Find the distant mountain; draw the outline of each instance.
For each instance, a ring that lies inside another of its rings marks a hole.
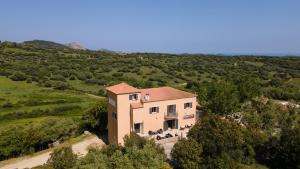
[[[62,44],[50,41],[40,40],[33,40],[31,41],[24,41],[23,44],[37,46],[35,47],[46,48],[66,48],[68,47]]]
[[[83,47],[80,43],[76,42],[70,42],[72,43],[68,43],[64,45],[70,48],[75,49],[85,50],[87,49]]]
[[[104,52],[115,53],[115,51],[103,48],[96,50],[99,51]]]

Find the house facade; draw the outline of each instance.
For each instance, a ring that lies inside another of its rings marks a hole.
[[[169,87],[165,87],[142,89],[135,88],[125,83],[122,83],[114,86],[107,87],[108,103],[108,139],[110,143],[118,143],[123,144],[123,139],[125,135],[128,135],[133,132],[143,136],[149,135],[149,133],[159,131],[166,131],[170,129],[178,130],[185,127],[194,125],[196,121],[196,95]]]

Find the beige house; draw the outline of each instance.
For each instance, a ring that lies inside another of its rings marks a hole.
[[[122,83],[114,86],[107,87],[108,102],[108,138],[110,143],[114,142],[123,144],[123,140],[124,136],[134,132],[142,136],[147,136],[154,132],[172,130],[179,130],[192,125],[196,123],[196,95],[169,87],[165,87],[142,89],[135,88],[125,83]]]

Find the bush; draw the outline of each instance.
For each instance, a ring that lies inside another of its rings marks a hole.
[[[55,82],[53,86],[54,89],[61,90],[65,90],[69,88],[69,84],[67,83],[61,82],[57,81],[59,82]]]
[[[26,75],[24,73],[20,72],[18,72],[14,73],[11,77],[10,75],[10,79],[12,79],[14,81],[23,81],[27,79]]]
[[[50,80],[64,81],[66,81],[64,76],[60,75],[54,75],[52,76],[51,76]]]
[[[106,96],[106,90],[102,89],[98,89],[100,90],[98,91],[97,95],[102,96]]]
[[[146,140],[143,138],[136,138],[140,136],[128,136],[125,141],[125,146],[123,147],[115,144],[111,144],[106,146],[104,146],[100,149],[94,149],[90,150],[88,154],[84,157],[78,161],[78,165],[74,168],[118,168],[139,169],[143,168],[152,169],[169,169],[169,166],[164,162],[165,158],[164,154],[158,146],[152,141]]]
[[[70,147],[64,147],[55,149],[54,150],[50,155],[50,157],[47,163],[55,169],[68,169],[73,167],[76,162],[77,158],[77,155],[73,153],[72,148]]]
[[[27,154],[46,149],[48,148],[48,144],[57,141],[63,141],[72,136],[76,135],[78,132],[78,126],[72,119],[58,118],[46,118],[46,119],[36,123],[13,125],[4,129],[5,130],[0,130],[0,160],[6,159],[10,157],[16,157],[19,155],[23,155]]]
[[[122,77],[123,75],[123,73],[117,72],[118,73],[113,73],[112,76],[117,77]]]
[[[75,75],[71,75],[69,78],[69,80],[76,80],[76,76]]]
[[[80,125],[83,130],[89,130],[97,132],[104,132],[106,131],[107,123],[107,105],[106,101],[102,101],[95,106],[88,110],[82,117],[81,121],[81,125]]]
[[[29,77],[26,81],[26,83],[32,83],[32,79],[30,78]]]
[[[184,169],[196,168],[200,166],[202,161],[201,157],[202,153],[202,147],[199,143],[192,139],[186,140],[188,139],[181,139],[183,140],[179,140],[174,146],[171,153],[172,157],[177,163],[178,167]]]
[[[205,117],[199,122],[189,131],[187,140],[182,140],[175,144],[172,151],[172,156],[180,168],[196,168],[200,166],[204,168],[235,168],[241,163],[248,164],[254,161],[255,152],[254,151],[251,143],[248,138],[245,137],[245,132],[237,122],[232,122],[215,115],[210,115]]]

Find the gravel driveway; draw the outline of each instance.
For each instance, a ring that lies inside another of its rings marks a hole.
[[[18,169],[31,168],[37,166],[42,165],[47,162],[51,152],[47,152],[33,157],[31,157],[24,159],[19,159],[21,160],[13,163],[14,164],[9,164],[2,167],[0,167],[0,169]],[[72,145],[72,150],[73,148],[74,153],[81,155],[86,155],[88,151],[87,149],[89,146],[96,145],[101,145],[105,144],[102,140],[95,136],[90,136],[92,137],[89,137],[80,142],[76,143]]]

